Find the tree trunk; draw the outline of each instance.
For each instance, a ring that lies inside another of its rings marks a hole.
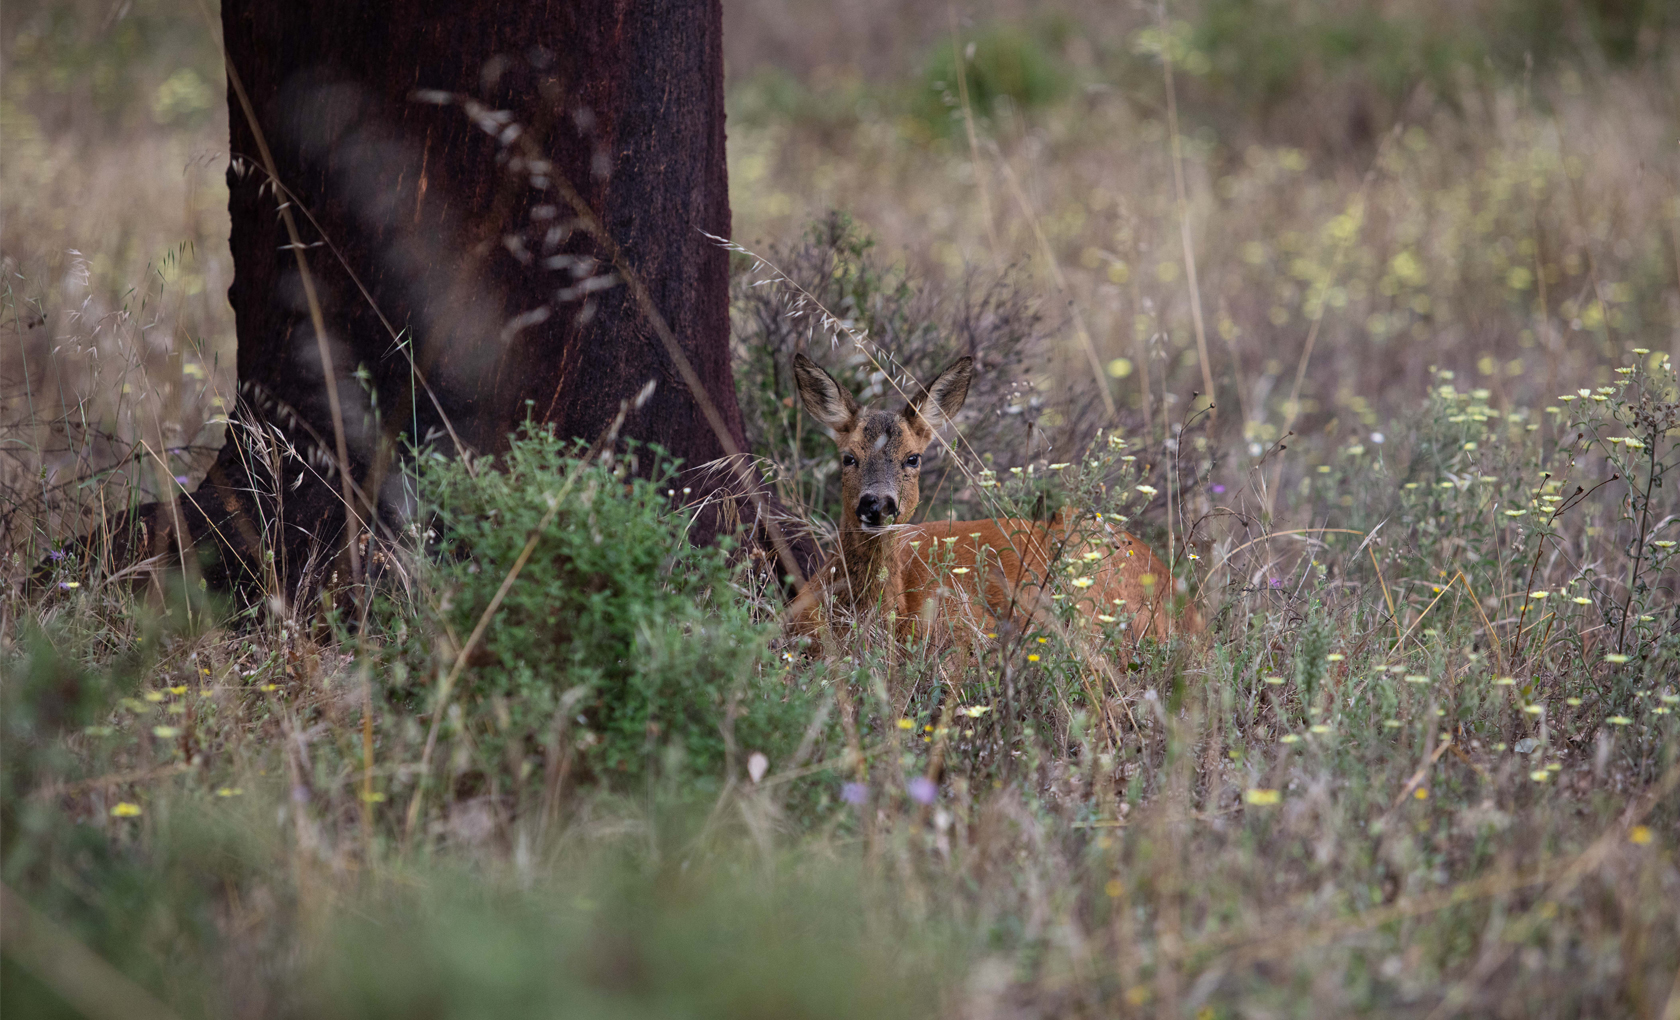
[[[209,582],[224,587],[244,577],[295,592],[331,569],[345,568],[345,488],[363,520],[401,520],[407,500],[392,458],[409,439],[496,453],[527,418],[593,441],[648,381],[657,387],[624,425],[623,435],[660,444],[690,470],[745,446],[730,364],[727,253],[705,236],[729,234],[719,0],[579,0],[557,5],[478,2],[349,4],[311,0],[280,4],[223,0],[231,127],[229,176],[240,401],[226,445],[202,487],[175,505],[155,504],[142,515],[142,541],[159,553],[184,540],[204,551]],[[335,470],[342,447],[354,485],[344,487]],[[687,379],[669,353],[672,340],[693,368]],[[696,380],[715,407],[710,422],[693,390]],[[700,526],[703,541],[719,526],[715,515]],[[265,547],[277,557],[272,571],[260,565]]]

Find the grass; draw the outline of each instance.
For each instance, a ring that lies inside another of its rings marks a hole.
[[[1672,68],[1562,60],[1529,76],[1499,71],[1455,98],[1401,88],[1400,120],[1357,145],[1290,134],[1290,117],[1341,112],[1297,80],[1280,105],[1222,120],[1221,77],[1241,72],[1210,23],[972,32],[988,80],[971,145],[960,96],[933,131],[954,60],[944,20],[927,45],[942,55],[818,103],[803,96],[822,68],[734,83],[731,164],[740,254],[736,369],[751,438],[783,497],[819,528],[836,516],[829,450],[780,400],[786,356],[811,322],[829,324],[838,376],[885,397],[905,370],[925,377],[968,342],[996,356],[946,451],[926,465],[929,515],[1005,514],[1069,505],[1147,534],[1208,622],[1207,632],[1123,655],[1053,618],[1040,630],[903,647],[865,625],[808,654],[779,641],[765,584],[720,554],[683,552],[686,514],[625,480],[630,448],[576,452],[534,435],[495,484],[473,485],[461,464],[421,461],[412,478],[437,527],[389,541],[367,623],[302,604],[240,617],[166,574],[138,586],[52,558],[63,541],[124,501],[192,483],[234,391],[215,175],[198,159],[226,133],[178,71],[204,55],[188,42],[127,68],[148,103],[126,114],[97,89],[69,130],[46,130],[49,88],[9,81],[5,101],[5,188],[4,597],[0,604],[0,869],[7,892],[0,997],[18,1015],[130,1014],[152,1001],[173,1015],[961,1016],[1669,1015],[1680,1006],[1680,625],[1672,474],[1680,438]],[[1176,188],[1161,53],[1176,61],[1184,201]],[[1079,597],[1077,561],[1058,574],[1059,614]],[[1056,86],[1012,97],[1009,66]],[[503,600],[494,596],[530,537],[538,541]],[[42,588],[14,583],[43,560],[59,569]],[[1199,346],[1187,278],[1193,263],[1205,322]],[[40,49],[24,80],[51,81]]]

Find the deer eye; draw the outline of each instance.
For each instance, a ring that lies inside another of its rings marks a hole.
[[[841,458],[843,467],[852,467],[856,466],[857,462],[856,458],[849,453],[843,453]]]
[[[915,469],[919,467],[921,458],[920,455],[912,455],[904,460],[904,467],[907,469]]]

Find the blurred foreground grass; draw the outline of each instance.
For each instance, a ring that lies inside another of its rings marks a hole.
[[[191,484],[232,397],[220,97],[213,52],[176,11],[142,5],[109,23],[69,5],[10,13],[0,115],[6,290],[1,506],[8,580],[45,558],[64,567],[45,591],[9,587],[0,606],[0,876],[52,929],[7,909],[0,996],[16,1015],[101,1015],[99,988],[130,996],[104,1015],[141,1015],[145,994],[180,1016],[883,1016],[1672,1015],[1680,1006],[1680,760],[1673,355],[1680,352],[1677,74],[1660,5],[1622,25],[1584,5],[1551,34],[1521,36],[1500,4],[1465,5],[1459,22],[1407,21],[1399,4],[1285,4],[1262,26],[1235,3],[1205,3],[1166,21],[1064,8],[1034,22],[960,22],[953,47],[945,7],[865,20],[896,43],[765,69],[778,11],[768,8],[732,51],[731,160],[738,237],[785,273],[741,266],[736,365],[750,432],[785,498],[820,529],[834,516],[830,455],[787,406],[786,358],[816,300],[835,314],[837,374],[876,395],[900,366],[923,375],[974,343],[990,375],[958,426],[971,445],[928,458],[929,513],[1012,513],[1064,502],[1147,533],[1210,622],[1208,634],[1128,655],[1083,647],[1061,627],[903,650],[866,627],[809,656],[778,644],[762,582],[718,559],[662,555],[686,522],[656,499],[615,496],[630,449],[580,463],[534,438],[523,475],[478,490],[429,463],[414,476],[444,534],[399,536],[371,628],[312,605],[229,619],[204,594],[165,577],[140,590],[53,559],[63,539],[126,498]],[[459,644],[558,490],[555,530],[454,691],[441,688]],[[614,522],[610,562],[574,543],[595,511]],[[1181,205],[1161,56],[1174,62]],[[576,601],[573,572],[602,570],[621,583]],[[585,626],[601,661],[567,658]],[[1078,599],[1078,562],[1063,565],[1061,593]],[[98,958],[43,952],[69,937]]]

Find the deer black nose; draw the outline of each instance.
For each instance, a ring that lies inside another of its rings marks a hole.
[[[871,527],[879,526],[882,522],[883,517],[896,517],[898,513],[898,506],[894,497],[890,495],[883,496],[871,493],[861,496],[857,508],[858,519],[864,524]]]

